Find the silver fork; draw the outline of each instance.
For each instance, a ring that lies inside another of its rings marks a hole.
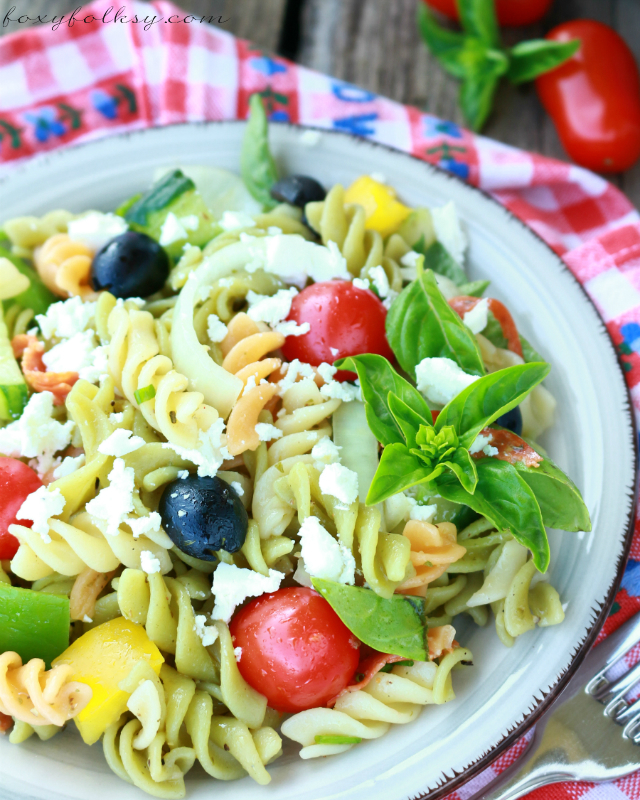
[[[640,679],[640,662],[612,683],[605,676],[612,668],[640,639],[640,612],[591,651],[564,691],[540,719],[527,749],[519,759],[473,796],[470,800],[514,800],[535,789],[551,783],[570,780],[600,782],[625,777],[640,768],[640,699],[629,705],[623,698]]]

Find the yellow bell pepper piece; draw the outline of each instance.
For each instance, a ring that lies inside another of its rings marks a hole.
[[[96,627],[84,634],[52,662],[53,666],[64,664],[72,665],[73,671],[67,680],[81,682],[90,686],[93,692],[92,700],[74,719],[85,743],[91,745],[97,741],[109,725],[117,721],[125,710],[130,694],[118,688],[118,684],[125,679],[141,659],[146,659],[155,673],[159,674],[164,658],[141,625],[120,617]]]
[[[365,228],[379,232],[384,239],[396,231],[411,212],[409,208],[396,199],[396,193],[394,189],[373,179],[369,176],[363,175],[355,180],[346,191],[344,199],[345,203],[358,204],[364,208],[366,215]]]

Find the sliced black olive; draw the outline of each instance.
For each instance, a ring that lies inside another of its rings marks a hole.
[[[522,432],[523,424],[522,414],[518,405],[515,408],[499,417],[496,421],[496,424],[511,431],[517,435],[520,436]]]
[[[231,553],[239,551],[245,541],[248,525],[248,515],[236,491],[219,477],[200,477],[192,475],[185,479],[178,479],[166,485],[160,500],[159,507],[163,528],[177,547],[184,553],[206,561],[215,561],[215,552],[221,549]]]
[[[292,175],[280,180],[272,186],[270,192],[272,197],[280,202],[285,202],[296,207],[303,208],[308,202],[321,201],[325,199],[326,195],[326,191],[319,182],[309,176],[299,175]]]
[[[144,233],[133,231],[127,231],[108,242],[94,257],[91,269],[91,283],[95,290],[107,290],[118,298],[147,297],[161,289],[168,277],[170,265],[167,253],[154,239]]]

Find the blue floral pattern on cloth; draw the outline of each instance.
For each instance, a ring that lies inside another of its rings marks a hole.
[[[24,119],[34,127],[34,134],[36,139],[40,142],[46,142],[52,136],[63,136],[67,131],[67,129],[58,117],[59,112],[56,108],[49,106],[43,106],[32,112],[25,112]]]

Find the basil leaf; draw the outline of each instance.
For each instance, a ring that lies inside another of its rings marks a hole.
[[[391,392],[389,392],[388,399],[388,407],[402,433],[408,447],[412,448],[416,447],[416,435],[421,425],[427,425],[432,428],[432,420],[427,421],[421,415],[417,413],[399,397]]]
[[[466,491],[452,476],[442,476],[437,482],[437,491],[441,496],[453,501],[467,505],[493,522],[499,530],[508,529],[516,540],[532,552],[534,563],[539,571],[545,572],[548,567],[550,557],[548,541],[541,511],[533,491],[516,468],[508,462],[492,458],[484,458],[476,463],[478,481],[474,495]]]
[[[536,497],[546,526],[572,532],[579,531],[591,531],[591,523],[589,513],[579,490],[567,475],[549,458],[545,458],[537,467],[528,467],[520,463],[513,465],[532,490]]]
[[[486,327],[481,333],[496,347],[503,349],[507,349],[507,340],[498,321],[493,312],[488,311],[488,322]],[[525,363],[536,362],[544,362],[545,360],[521,334],[519,338],[523,353]]]
[[[477,280],[459,285],[460,295],[467,296],[482,297],[482,296],[490,284],[490,281],[486,280]]]
[[[551,366],[543,362],[517,365],[486,375],[473,383],[451,400],[439,414],[434,426],[437,432],[447,425],[452,425],[460,440],[460,446],[469,448],[481,430],[499,417],[519,404],[535,386],[539,384],[549,373]]]
[[[570,58],[578,51],[581,45],[581,40],[577,39],[566,42],[559,42],[543,39],[520,42],[510,50],[510,65],[506,77],[514,84],[518,84],[532,80],[544,73],[553,70]]]
[[[278,203],[271,197],[270,189],[278,180],[277,170],[268,144],[268,122],[261,96],[256,92],[249,100],[250,114],[242,143],[240,162],[241,177],[250,194],[267,209],[275,207]]]
[[[125,220],[131,224],[146,227],[149,213],[163,210],[179,197],[187,191],[195,189],[195,184],[179,170],[175,170],[166,174],[135,202],[127,210],[124,215]]]
[[[467,449],[460,447],[455,452],[452,461],[440,462],[452,471],[458,479],[465,490],[472,494],[475,492],[478,480],[476,466],[474,460],[470,455]]]
[[[439,289],[433,272],[429,269],[406,287],[394,301],[387,315],[386,328],[388,341],[401,366],[415,380],[415,368],[425,357],[445,357],[454,361],[468,374],[484,375],[485,369],[476,339],[455,311],[451,308]]]
[[[477,38],[487,46],[496,47],[500,45],[499,29],[493,0],[457,0],[457,4],[462,27],[465,32]]]
[[[388,397],[390,392],[398,396],[420,419],[423,424],[432,425],[432,415],[427,403],[418,390],[396,372],[386,358],[376,354],[364,354],[337,360],[334,365],[340,368],[357,372],[360,381],[365,407],[365,413],[370,430],[382,444],[404,443],[405,439],[401,428],[396,421],[388,406]]]
[[[459,101],[464,116],[467,122],[475,131],[480,131],[487,119],[491,110],[495,93],[501,76],[507,72],[509,65],[508,59],[502,52],[494,50],[484,52],[481,57],[476,56],[469,64],[460,91]]]
[[[437,23],[434,16],[424,3],[419,3],[417,15],[418,28],[424,42],[443,67],[451,74],[456,77],[461,78],[465,77],[465,68],[460,58],[460,54],[464,46],[465,38],[462,34],[446,29]]]
[[[521,334],[519,338],[523,353],[525,363],[539,362],[545,362],[545,360]]]
[[[427,248],[421,247],[421,242],[416,243],[413,248],[417,252],[424,255],[424,269],[430,269],[435,273],[442,275],[448,278],[458,285],[462,284],[466,282],[466,275],[463,269],[453,258],[447,250],[439,241],[435,241]]]
[[[366,505],[374,505],[416,484],[431,480],[432,470],[419,458],[411,453],[405,444],[394,443],[387,445],[384,449],[377,469],[368,492],[366,500]]]
[[[312,578],[313,586],[331,606],[350,631],[362,642],[380,652],[402,656],[408,659],[422,661],[428,660],[427,632],[424,611],[424,598],[396,595],[388,599],[380,597],[372,590],[353,586],[349,586],[325,579]]]

